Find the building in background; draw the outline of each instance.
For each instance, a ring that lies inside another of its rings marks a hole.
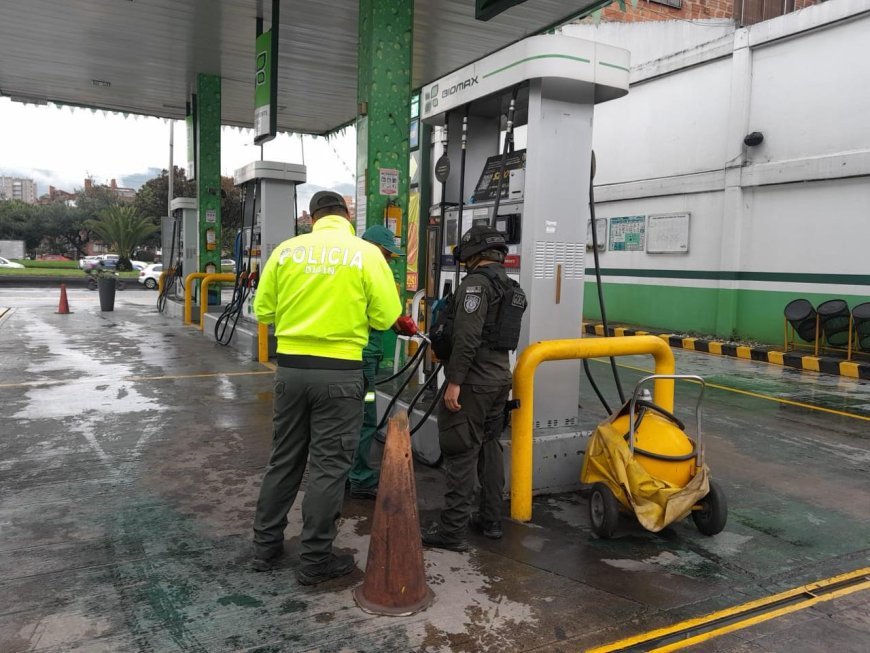
[[[865,126],[870,104],[865,80],[870,79],[870,59],[864,56],[870,19],[865,0],[835,0],[741,28],[734,21],[605,23],[568,25],[562,33],[631,49],[630,94],[595,107],[593,145],[596,154],[595,199],[607,316],[612,324],[635,325],[683,334],[782,343],[784,307],[796,297],[815,305],[837,297],[853,307],[870,299],[866,244],[870,241],[870,131]],[[586,287],[584,316],[591,321],[601,318],[594,288]],[[591,281],[592,251],[587,256]]]
[[[31,204],[35,204],[37,199],[37,186],[34,180],[29,178],[9,177],[4,176],[0,178],[0,200],[16,200]]]
[[[676,21],[723,19],[732,20],[739,26],[746,26],[777,17],[816,4],[818,0],[637,0],[637,6],[633,7],[630,0],[626,0],[624,12],[616,1],[603,9],[600,16],[603,21],[625,22]]]

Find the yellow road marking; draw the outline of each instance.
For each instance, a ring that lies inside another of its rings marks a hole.
[[[121,380],[134,381],[175,380],[184,379],[209,378],[220,376],[230,377],[235,376],[267,375],[273,372],[267,371],[258,370],[258,371],[201,373],[188,374],[150,376],[133,376],[121,377]],[[90,377],[83,379],[51,380],[0,384],[0,388],[33,387],[40,387],[58,385],[82,383],[87,383],[93,385],[99,385],[102,380],[98,377]],[[106,382],[110,382],[107,378]]]
[[[594,327],[595,334],[599,336],[605,336],[603,324],[595,324]]]
[[[735,393],[784,404],[861,420],[866,421],[870,421],[870,417],[836,410],[814,405],[757,393],[749,391],[707,382],[706,387]],[[654,374],[653,370],[632,366],[617,362],[617,366],[649,374]],[[591,359],[597,362],[609,364],[609,360],[599,359]],[[698,384],[698,381],[687,380],[683,380],[690,383]]]
[[[274,372],[277,368],[276,364],[270,361],[266,362],[262,362],[261,364],[266,367],[270,370]]]
[[[709,353],[718,355],[722,355],[722,342],[709,342],[708,347]]]
[[[768,351],[768,362],[780,365],[784,365],[784,353],[777,351]]]
[[[857,363],[848,361],[842,361],[839,365],[841,375],[853,378],[859,378],[859,366]]]
[[[615,327],[614,330],[614,335],[617,337],[624,337],[626,329],[623,327]]]
[[[679,641],[668,645],[652,649],[646,649],[648,653],[664,653],[681,649],[769,620],[856,592],[870,589],[870,568],[864,568],[852,572],[832,577],[700,617],[683,621],[673,625],[628,638],[599,647],[588,649],[586,653],[610,653],[660,638],[665,636],[700,627],[720,619],[739,616],[740,614],[795,597],[806,596],[803,601],[749,617]],[[814,595],[818,590],[836,584],[861,578],[869,578],[863,582],[821,595]]]
[[[736,346],[736,353],[738,358],[750,360],[751,358],[751,348],[747,346]]]
[[[694,344],[697,338],[693,338],[689,337],[690,338],[682,338],[682,348],[691,351],[695,350],[695,346]]]

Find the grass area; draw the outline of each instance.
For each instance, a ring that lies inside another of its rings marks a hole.
[[[63,261],[41,260],[16,260],[15,262],[25,265],[26,268],[33,269],[45,269],[49,268],[54,269],[78,269],[78,261]]]
[[[35,276],[58,277],[81,277],[85,276],[83,271],[75,265],[71,268],[57,268],[31,267],[20,269],[0,268],[0,276]],[[138,279],[138,271],[120,273],[121,278],[130,279]]]

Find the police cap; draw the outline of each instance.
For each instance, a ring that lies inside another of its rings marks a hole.
[[[496,250],[500,251],[504,254],[508,254],[508,248],[505,237],[501,232],[487,225],[475,225],[468,230],[462,237],[458,247],[454,249],[454,255],[459,261],[464,262],[473,256],[488,250]]]
[[[340,208],[347,212],[347,206],[342,196],[332,191],[318,191],[312,198],[309,205],[309,212],[312,216],[318,211],[330,208]]]

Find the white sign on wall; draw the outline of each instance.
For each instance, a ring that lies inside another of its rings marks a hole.
[[[394,196],[398,195],[399,179],[399,171],[395,169],[379,168],[379,191],[380,195],[389,196]]]
[[[689,237],[690,213],[675,213],[671,214],[648,215],[647,253],[676,253],[687,254],[689,249]]]

